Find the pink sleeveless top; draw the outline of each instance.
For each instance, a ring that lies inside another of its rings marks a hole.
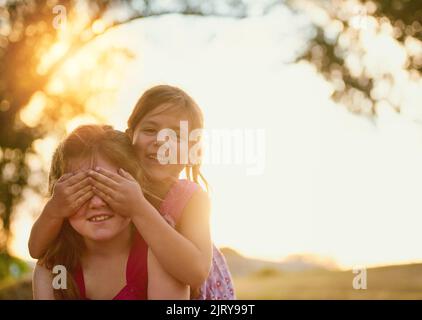
[[[139,233],[135,230],[132,245],[126,267],[126,284],[117,294],[112,300],[146,300],[147,298],[148,279],[147,266],[147,258],[148,248],[146,243]],[[83,271],[80,265],[75,271],[73,275],[80,292],[80,298],[87,301]]]
[[[213,244],[213,252],[211,269],[207,279],[200,287],[198,296],[190,298],[193,300],[231,300],[235,299],[234,287],[231,275],[226,261],[220,250]],[[174,184],[167,194],[160,207],[159,211],[166,220],[171,226],[175,227],[185,207],[192,196],[200,187],[195,183],[191,181],[183,179]]]

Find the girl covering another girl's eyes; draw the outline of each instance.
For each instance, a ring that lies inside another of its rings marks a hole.
[[[129,218],[148,246],[150,251],[170,277],[191,288],[190,299],[234,299],[235,295],[231,276],[226,262],[220,251],[212,244],[210,228],[210,197],[200,186],[201,182],[208,191],[208,185],[200,170],[201,163],[196,159],[187,163],[183,162],[179,153],[175,164],[163,164],[159,161],[161,141],[157,137],[163,129],[172,129],[176,134],[176,150],[180,150],[181,138],[180,127],[182,121],[188,124],[188,135],[194,130],[203,128],[203,118],[201,110],[191,97],[179,88],[165,85],[160,85],[147,90],[138,101],[128,121],[127,137],[138,166],[142,169],[142,174],[138,177],[139,168],[135,170],[126,169],[118,174],[109,168],[102,168],[98,171],[91,171],[86,175],[79,173],[72,177],[72,186],[58,189],[72,188],[73,192],[55,192],[32,228],[29,246],[31,255],[36,259],[44,255],[46,249],[58,236],[63,220],[75,214],[83,202],[92,196],[89,191],[83,192],[89,185],[93,187],[92,192],[104,201],[111,211]],[[119,162],[113,163],[124,168],[129,162],[124,155],[119,155]],[[185,171],[187,179],[179,179],[181,172]],[[199,141],[188,141],[188,147],[191,147]],[[135,181],[141,179],[142,189]],[[56,207],[65,208],[57,213]],[[88,183],[87,176],[91,179]]]
[[[84,204],[77,209],[75,213],[63,222],[59,236],[50,246],[36,268],[34,278],[34,292],[37,298],[74,299],[127,299],[168,298],[181,299],[188,298],[188,288],[166,274],[148,248],[142,237],[133,226],[129,217],[122,215],[110,207],[105,200],[93,192]],[[134,178],[131,182],[138,185],[141,180],[141,170],[129,140],[125,134],[106,126],[91,125],[77,128],[61,143],[54,153],[49,178],[50,183],[49,187],[51,194],[62,177],[71,172],[80,174],[98,168],[116,173],[122,168]],[[52,288],[47,284],[51,284],[51,274],[45,271],[51,270],[58,265],[65,266],[67,283],[65,288]]]

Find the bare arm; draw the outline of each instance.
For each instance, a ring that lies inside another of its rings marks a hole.
[[[178,281],[169,275],[163,268],[159,263],[151,251],[152,250],[148,250],[148,300],[185,300],[189,299],[189,286],[186,285]]]
[[[28,244],[29,252],[32,258],[39,259],[46,253],[47,249],[51,243],[55,240],[59,233],[64,220],[63,218],[55,217],[51,215],[51,211],[55,209],[49,200],[45,206],[41,214],[36,221],[32,227],[30,236]]]
[[[52,284],[52,276],[50,271],[41,265],[37,263],[34,270],[33,275],[33,296],[34,300],[55,300],[54,295]]]
[[[70,216],[76,212],[83,204],[93,196],[92,190],[87,172],[82,171],[75,174],[65,174],[57,181],[54,187],[53,195],[46,204],[41,214],[32,227],[30,238],[28,244],[29,254],[35,259],[40,259],[45,253],[51,243],[55,240],[59,233],[62,225],[65,218]]]
[[[89,175],[93,177],[94,192],[98,195],[117,213],[131,218],[136,227],[143,237],[159,262],[168,273],[181,282],[195,288],[199,287],[207,278],[211,264],[212,250],[209,221],[210,211],[210,202],[207,194],[202,189],[195,192],[183,211],[182,216],[176,230],[169,225],[155,208],[144,197],[138,182],[129,174],[122,170],[122,175],[118,175],[112,172],[99,168],[98,172],[90,171]]]
[[[176,231],[166,222],[152,205],[145,201],[138,211],[139,213],[133,216],[132,220],[158,260],[169,274],[183,283],[187,284],[193,288],[197,288],[206,280],[211,266],[212,250],[209,221],[209,214],[210,208],[208,196],[201,190],[194,194],[184,210]]]

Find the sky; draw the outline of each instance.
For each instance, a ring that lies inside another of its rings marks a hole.
[[[108,32],[86,48],[86,52],[109,46],[130,48],[135,57],[123,67],[122,75],[117,84],[117,94],[113,105],[97,109],[118,129],[125,129],[126,121],[135,103],[144,90],[156,84],[168,84],[180,86],[196,100],[204,112],[206,131],[237,130],[246,140],[255,156],[239,164],[206,163],[202,169],[212,188],[212,231],[214,242],[219,246],[229,246],[247,256],[277,261],[291,254],[313,254],[335,259],[340,267],[369,266],[422,261],[417,245],[422,242],[422,198],[419,194],[422,187],[422,127],[414,119],[422,99],[420,86],[404,86],[403,93],[408,112],[400,115],[385,107],[375,121],[351,114],[345,107],[331,102],[332,87],[306,62],[292,63],[292,59],[305,41],[307,21],[280,7],[267,15],[239,20],[213,17],[187,17],[172,15],[137,20]],[[32,219],[27,215],[20,213],[14,227],[18,230],[13,246],[18,255],[28,258],[26,244]],[[91,122],[91,118],[72,121],[68,130],[83,122]],[[400,49],[396,58],[385,55],[391,65],[400,60]],[[386,49],[393,44],[381,38],[378,52],[382,51],[383,40]],[[258,132],[265,136],[260,140],[254,135]],[[55,144],[48,141],[43,144],[51,147]],[[380,55],[371,57],[379,63]]]

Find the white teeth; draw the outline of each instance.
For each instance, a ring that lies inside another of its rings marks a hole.
[[[98,215],[100,216],[95,216],[89,219],[89,221],[94,222],[104,221],[109,219],[110,218],[112,217],[108,215]]]
[[[161,162],[162,158],[158,158],[157,156],[153,155],[149,155],[148,158]]]

